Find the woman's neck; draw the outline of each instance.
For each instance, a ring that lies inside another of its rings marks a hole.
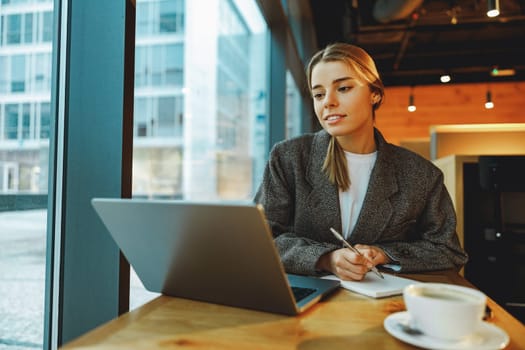
[[[337,136],[336,138],[343,150],[351,153],[362,154],[367,154],[372,153],[376,150],[376,146],[373,128],[370,133],[354,134],[342,136]]]

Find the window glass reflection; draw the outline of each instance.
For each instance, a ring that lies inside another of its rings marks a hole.
[[[133,184],[133,196],[147,198],[169,198],[195,200],[216,200],[251,199],[258,184],[265,161],[267,76],[266,67],[266,26],[255,0],[219,0],[206,2],[207,11],[202,11],[203,1],[165,0],[137,0],[136,29]],[[132,272],[131,307],[141,304],[144,300],[142,285]]]
[[[12,68],[11,73],[11,92],[24,92],[26,83],[25,77],[26,57],[25,55],[13,55],[11,65]]]
[[[21,15],[19,14],[12,14],[14,15],[9,15],[6,17],[7,21],[7,43],[10,44],[17,44],[21,42]]]
[[[50,109],[51,89],[51,62],[53,23],[53,0],[1,0],[0,9],[0,247],[0,349],[41,349],[43,345],[43,323],[45,276],[47,201],[50,126],[52,122]]]
[[[302,128],[301,119],[301,96],[299,90],[291,73],[287,70],[286,79],[286,98],[285,102],[286,116],[286,138],[290,138],[301,134],[301,126]]]

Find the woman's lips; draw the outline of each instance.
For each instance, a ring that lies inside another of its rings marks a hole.
[[[324,120],[328,123],[335,123],[341,120],[346,116],[343,115],[330,115],[324,118]]]

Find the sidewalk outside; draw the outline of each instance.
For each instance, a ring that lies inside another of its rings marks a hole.
[[[25,211],[0,212],[0,350],[28,350],[43,349],[43,319],[45,284],[45,266],[47,210],[28,210]],[[157,296],[158,294],[146,291],[132,269],[131,282],[130,309],[134,309]]]

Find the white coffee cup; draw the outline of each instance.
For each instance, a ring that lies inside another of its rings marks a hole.
[[[438,338],[452,340],[458,340],[474,332],[481,325],[486,303],[486,295],[479,291],[472,288],[464,287],[450,284],[436,283],[419,283],[417,284],[412,284],[404,288],[403,295],[404,301],[411,320],[411,326],[415,327],[427,335]]]

